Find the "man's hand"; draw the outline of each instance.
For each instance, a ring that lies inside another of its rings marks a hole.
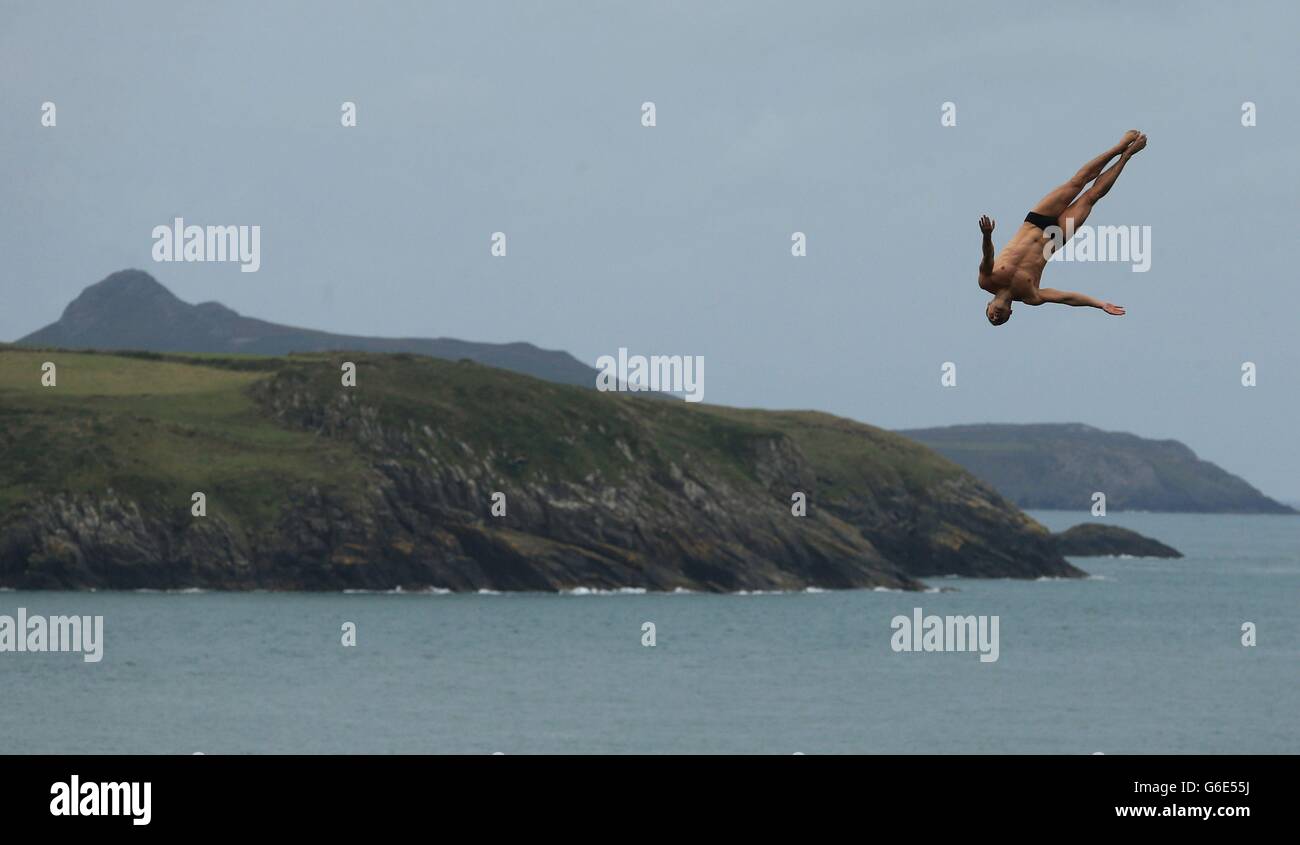
[[[986,215],[982,215],[979,221],[979,226],[982,233],[982,258],[980,266],[980,274],[985,275],[992,273],[994,266],[994,248],[991,238],[995,225],[994,221]]]
[[[1122,316],[1126,313],[1123,307],[1096,299],[1085,294],[1048,288],[1043,288],[1038,291],[1037,301],[1033,302],[1026,300],[1026,304],[1035,305],[1046,303],[1059,303],[1077,307],[1082,306],[1098,308],[1111,315]]]

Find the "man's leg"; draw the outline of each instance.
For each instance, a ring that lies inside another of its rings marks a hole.
[[[1139,134],[1120,155],[1119,160],[1097,177],[1096,181],[1060,214],[1060,225],[1067,229],[1076,231],[1086,220],[1096,202],[1106,195],[1114,184],[1127,161],[1146,145],[1146,135]]]
[[[1085,164],[1070,180],[1053,190],[1035,205],[1031,211],[1056,219],[1067,209],[1088,183],[1101,175],[1105,166],[1115,157],[1122,154],[1129,145],[1139,134],[1136,130],[1131,130],[1123,136],[1120,142],[1102,154]]]

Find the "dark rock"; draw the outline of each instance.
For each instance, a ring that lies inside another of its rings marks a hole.
[[[1126,528],[1084,522],[1052,536],[1060,553],[1069,557],[1108,556],[1120,556],[1170,558],[1184,557],[1179,551],[1158,541]]]

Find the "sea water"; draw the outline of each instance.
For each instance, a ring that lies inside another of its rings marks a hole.
[[[0,653],[0,753],[797,753],[1300,753],[1300,517],[1121,513],[1104,518],[1174,545],[1187,556],[1180,560],[1076,558],[1091,578],[1048,580],[930,579],[934,592],[840,591],[737,595],[626,593],[518,594],[64,593],[0,591],[0,614],[103,616],[103,659],[89,664],[76,653]],[[891,618],[926,613],[1000,617],[998,660],[984,663],[972,652],[897,652],[890,648]],[[1085,514],[1034,513],[1053,530],[1092,519]],[[356,646],[342,646],[344,623],[355,624]],[[1242,645],[1245,624],[1254,625],[1256,645]],[[643,645],[646,622],[654,624],[654,647]]]

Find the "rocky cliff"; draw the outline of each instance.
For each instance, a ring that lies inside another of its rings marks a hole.
[[[710,591],[874,587],[917,589],[926,575],[1024,576],[1083,574],[1064,560],[1047,531],[962,469],[917,444],[879,429],[822,414],[749,411],[642,399],[550,383],[467,362],[454,363],[410,355],[346,353],[268,358],[197,358],[8,349],[0,357],[0,586],[47,588],[177,588],[555,590],[580,587]],[[57,364],[58,386],[40,386],[42,362]],[[356,387],[341,386],[342,362],[356,364]],[[794,494],[806,496],[806,516],[791,513]],[[205,495],[206,515],[192,514],[194,492]]]

